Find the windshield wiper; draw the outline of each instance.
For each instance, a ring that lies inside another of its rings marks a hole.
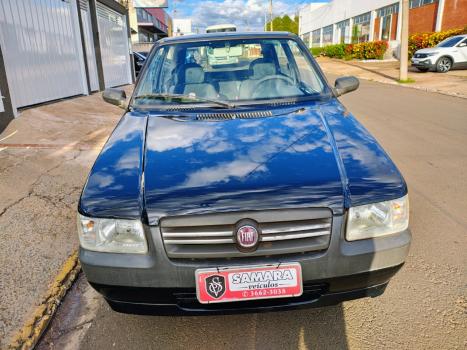
[[[167,98],[188,99],[194,101],[200,101],[212,103],[225,108],[235,108],[235,104],[233,104],[229,102],[220,100],[210,99],[199,97],[193,94],[176,94],[160,93],[157,93],[153,94],[148,94],[136,96],[135,95],[134,99],[148,99]]]

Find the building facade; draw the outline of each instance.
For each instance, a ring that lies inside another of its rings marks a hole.
[[[170,30],[171,24],[170,26],[171,19],[167,12],[164,8],[146,8],[134,7],[134,1],[129,1],[129,19],[131,31],[131,40],[133,44],[151,44],[160,39],[171,35]]]
[[[133,65],[130,50],[127,9],[115,0],[50,0],[46,1],[28,0],[0,0],[0,132],[18,114],[18,110],[25,107],[73,96],[84,95],[110,87],[129,84],[134,81]]]
[[[173,20],[173,35],[176,36],[188,35],[193,34],[192,21],[191,19],[184,19],[178,18]]]
[[[378,40],[388,41],[391,48],[395,48],[399,45],[401,32],[400,27],[401,19],[399,10],[402,5],[402,1],[392,0],[361,0],[357,1],[345,0],[332,0],[331,2],[313,3],[306,6],[299,11],[299,33],[303,40],[311,47],[319,47],[331,44],[344,43],[354,43]],[[467,0],[410,0],[409,25],[409,34],[420,32],[429,32],[462,27],[467,25]]]

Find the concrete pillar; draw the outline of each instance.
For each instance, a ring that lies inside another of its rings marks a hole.
[[[435,31],[438,32],[442,30],[442,23],[443,19],[444,11],[445,0],[439,0],[438,5],[438,6]]]
[[[369,41],[374,41],[374,28],[376,16],[376,11],[372,10],[370,13],[370,26]]]
[[[338,40],[337,31],[338,33],[337,25],[335,24],[333,24],[333,38],[332,42],[333,44],[337,44],[339,43]]]
[[[402,10],[403,0],[399,0],[399,6],[398,15],[397,28],[396,39],[400,44],[401,40],[401,36],[402,32],[401,33],[402,25]]]
[[[129,1],[128,4],[128,15],[130,31],[131,35],[131,42],[134,43],[138,43],[139,41],[138,27],[137,20],[137,11],[135,7],[133,5],[133,1]],[[134,33],[131,32],[131,28],[132,29],[136,32]]]
[[[6,128],[10,121],[14,119],[17,115],[17,110],[14,104],[13,98],[10,94],[6,72],[5,64],[3,59],[2,49],[0,45],[0,100],[2,100],[2,104],[3,108],[0,111],[0,133]]]
[[[345,40],[346,43],[348,44],[352,43],[352,39],[353,27],[354,23],[353,22],[353,18],[350,18],[349,21],[349,31],[347,36]]]
[[[400,63],[400,70],[399,81],[406,81],[408,77],[408,47],[409,25],[409,0],[402,0],[403,3],[400,9],[402,13],[401,38],[401,43],[400,48],[401,46]]]
[[[323,47],[323,28],[321,28],[320,31],[320,43],[319,47]]]

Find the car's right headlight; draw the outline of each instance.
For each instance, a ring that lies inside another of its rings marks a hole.
[[[103,218],[91,218],[78,214],[78,233],[81,247],[85,249],[101,252],[122,253],[129,253],[144,254],[148,252],[148,248],[142,224],[140,220],[109,219]]]
[[[350,241],[380,237],[400,232],[408,228],[409,220],[409,203],[408,194],[402,198],[353,207],[349,209],[346,232],[346,239]]]

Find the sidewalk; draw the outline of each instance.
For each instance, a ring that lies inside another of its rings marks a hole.
[[[122,114],[123,110],[104,102],[99,92],[90,96],[74,98],[26,110],[7,127],[0,135],[0,317],[0,349],[5,348],[10,341],[12,334],[18,331],[38,306],[49,286],[68,257],[78,246],[76,231],[76,215],[77,201],[91,165]]]
[[[409,78],[416,81],[412,83],[400,84],[397,81],[399,77],[399,61],[347,61],[318,56],[317,60],[322,69],[327,73],[341,76],[346,75],[353,75],[361,79],[371,80],[383,83],[396,84],[406,87],[420,89],[426,91],[435,92],[463,98],[467,98],[467,70],[454,70],[444,74],[443,73],[429,72],[423,73],[416,70],[415,68],[409,67]]]

